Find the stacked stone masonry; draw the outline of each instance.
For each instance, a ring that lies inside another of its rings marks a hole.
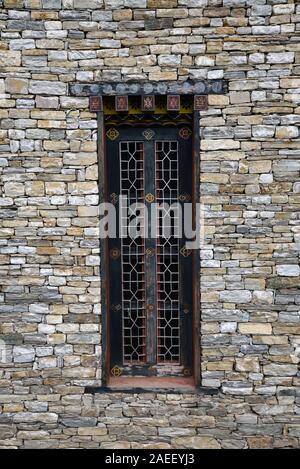
[[[0,247],[0,336],[10,356],[9,362],[0,368],[0,448],[258,448],[299,448],[300,430],[299,402],[300,318],[299,258],[300,236],[299,208],[300,204],[300,3],[296,0],[22,0],[0,0],[0,136],[1,204]],[[201,138],[201,201],[205,206],[206,244],[201,253],[201,359],[202,387],[219,389],[217,395],[171,393],[117,394],[85,394],[85,386],[101,386],[101,352],[100,255],[98,235],[97,115],[89,112],[88,98],[70,96],[69,84],[129,80],[158,81],[226,79],[230,90],[227,95],[209,95],[209,110],[200,114]]]

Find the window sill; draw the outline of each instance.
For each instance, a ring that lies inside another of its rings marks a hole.
[[[127,378],[111,378],[106,386],[98,387],[85,387],[85,393],[90,394],[118,393],[135,394],[151,392],[157,393],[180,394],[190,394],[213,395],[218,394],[219,390],[214,388],[208,388],[195,385],[193,378],[150,378],[152,379],[129,377]]]

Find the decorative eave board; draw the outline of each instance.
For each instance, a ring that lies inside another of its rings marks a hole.
[[[69,95],[74,96],[110,96],[125,95],[129,96],[138,95],[196,95],[219,94],[226,94],[228,91],[228,85],[226,80],[213,80],[193,81],[190,80],[182,82],[175,81],[169,82],[133,82],[86,84],[80,84],[78,83],[69,85]]]

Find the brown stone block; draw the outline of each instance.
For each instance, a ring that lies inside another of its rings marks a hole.
[[[220,193],[224,193],[239,194],[243,194],[245,191],[245,186],[234,184],[225,184],[227,185],[221,184],[220,187]]]
[[[62,158],[55,158],[49,157],[51,158],[44,157],[46,158],[42,158],[41,161],[40,166],[43,168],[58,168],[62,167]]]
[[[58,248],[52,247],[48,246],[50,247],[38,247],[36,251],[37,255],[53,255],[60,254],[60,249]]]
[[[178,0],[147,0],[147,8],[173,8],[177,7],[178,3]]]
[[[132,17],[133,13],[131,9],[121,9],[117,10],[114,10],[113,13],[113,20],[116,21],[128,21],[132,20]]]
[[[82,236],[83,230],[82,228],[76,227],[71,227],[67,229],[67,234],[70,236]]]
[[[260,436],[258,437],[249,437],[247,438],[248,444],[250,449],[271,449],[273,446],[273,437],[266,437]]]
[[[263,185],[261,188],[261,193],[264,194],[272,194],[285,193],[292,192],[292,183],[284,182],[281,183],[277,182],[279,183],[274,183],[266,185]]]
[[[274,328],[274,334],[285,334],[296,335],[300,335],[300,325],[294,325],[290,324],[286,325],[276,325],[275,323]]]
[[[31,14],[31,19],[34,20],[54,20],[58,19],[58,12],[52,11],[32,11]]]
[[[23,0],[4,0],[4,8],[13,9],[11,8],[22,9],[23,7]]]

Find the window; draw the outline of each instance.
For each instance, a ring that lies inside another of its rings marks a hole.
[[[184,383],[192,382],[195,364],[194,352],[196,335],[195,318],[195,263],[196,253],[186,247],[186,238],[183,224],[185,203],[194,204],[196,171],[194,161],[193,114],[189,112],[172,114],[164,112],[159,116],[154,113],[114,114],[111,102],[108,98],[105,103],[103,129],[105,153],[105,174],[106,200],[114,205],[118,222],[116,237],[106,239],[106,257],[105,270],[106,284],[104,288],[105,314],[104,322],[106,383],[123,382],[134,382],[141,383],[146,380],[165,380]]]

